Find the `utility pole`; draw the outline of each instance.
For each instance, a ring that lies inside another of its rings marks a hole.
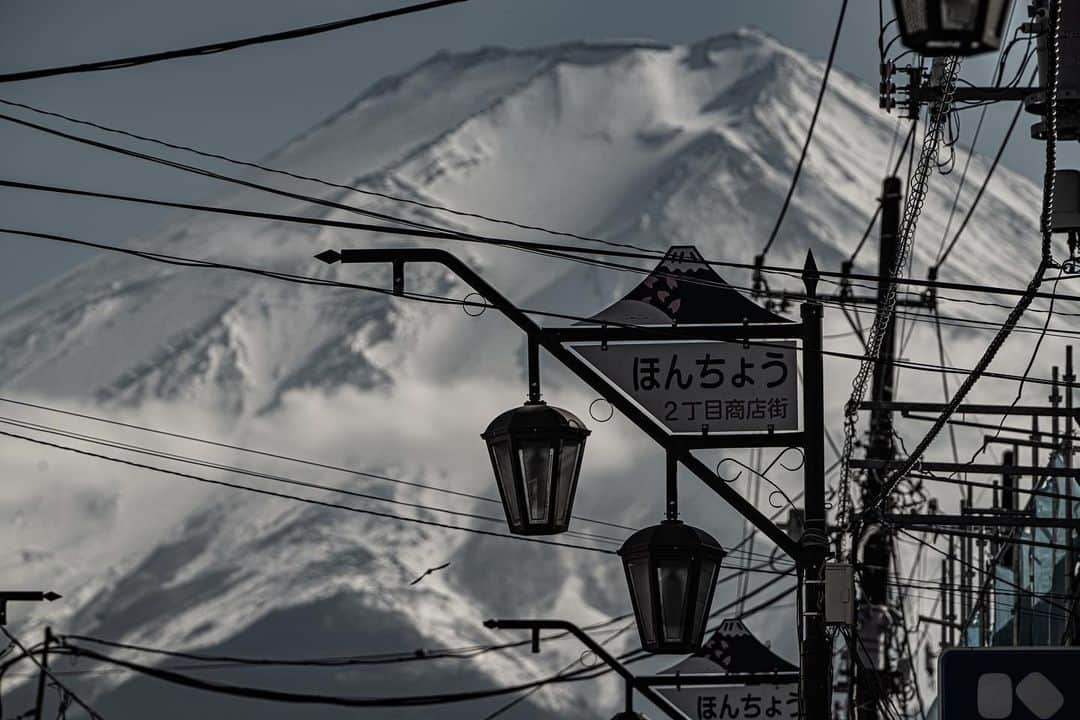
[[[869,527],[858,544],[862,549],[861,558],[856,558],[862,592],[857,615],[857,636],[860,642],[855,651],[864,654],[861,663],[854,663],[856,717],[860,720],[877,720],[885,694],[889,692],[891,677],[888,671],[888,637],[891,625],[891,617],[888,606],[888,576],[893,550],[892,534],[883,523]],[[875,406],[871,413],[868,459],[890,461],[895,457],[892,411],[881,404],[893,402],[894,397],[896,337],[895,315],[888,318],[872,378],[872,400]],[[877,292],[879,307],[884,307],[897,254],[901,199],[901,180],[892,175],[883,181]],[[862,496],[864,505],[880,495],[884,470],[870,470],[863,475]]]
[[[806,526],[802,541],[806,554],[804,577],[805,598],[803,655],[800,659],[803,709],[807,720],[828,720],[831,710],[830,651],[826,630],[824,602],[824,571],[828,546],[825,491],[823,371],[822,348],[822,304],[816,300],[817,269],[809,253],[803,278],[808,300],[801,305],[801,317],[805,328],[804,369],[804,426],[806,435],[804,477]]]
[[[36,696],[34,720],[42,720],[44,709],[44,699],[48,665],[48,654],[52,638],[51,628],[46,626],[44,637],[44,643],[41,657]]]

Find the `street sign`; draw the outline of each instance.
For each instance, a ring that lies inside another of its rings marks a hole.
[[[735,718],[785,720],[798,718],[798,684],[792,683],[781,685],[738,685],[703,687],[661,688],[656,690],[691,720],[719,720],[727,718]]]
[[[995,648],[956,648],[945,650],[940,659],[939,688],[940,720],[1073,720],[1080,717],[1080,647],[999,647]]]
[[[754,636],[740,619],[725,619],[700,650],[660,674],[672,678],[672,685],[656,686],[657,690],[691,720],[756,719],[785,720],[798,717],[798,683],[794,680],[799,668],[780,657]],[[717,678],[716,685],[692,685],[687,678],[704,675]],[[751,684],[745,681],[745,676],[757,674],[767,679]],[[733,680],[725,683],[724,675],[744,675],[742,683]],[[680,676],[685,684],[680,684]]]
[[[795,341],[771,340],[765,343],[749,345],[737,342],[714,342],[610,343],[605,347],[598,344],[574,344],[569,347],[674,433],[711,433],[797,430],[799,426],[797,352]]]

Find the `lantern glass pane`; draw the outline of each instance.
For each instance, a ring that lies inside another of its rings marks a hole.
[[[983,35],[983,39],[986,44],[995,47],[1000,45],[1001,38],[1006,30],[1004,26],[1008,18],[1008,2],[1012,0],[988,0],[988,8],[986,16],[986,23]]]
[[[902,16],[906,28],[909,33],[919,33],[927,30],[928,26],[926,6],[929,0],[900,0],[897,4],[897,9]]]
[[[542,442],[521,442],[519,449],[519,458],[530,523],[549,523],[551,506],[551,488],[554,452],[550,443]]]
[[[631,593],[636,603],[638,615],[638,623],[642,636],[643,644],[656,643],[652,597],[649,574],[649,563],[647,557],[638,560],[629,562],[627,566]]]
[[[662,628],[665,641],[682,641],[686,628],[686,613],[689,571],[689,563],[673,560],[657,562],[657,578],[659,591]]]
[[[694,626],[691,639],[696,641],[701,635],[708,612],[711,598],[711,592],[715,584],[718,567],[717,563],[705,558],[701,563],[699,573],[699,583],[697,589],[693,616]]]
[[[561,522],[568,517],[569,509],[569,504],[576,480],[582,445],[578,440],[564,440],[559,455],[558,471],[560,476],[556,488],[556,497],[555,520]]]
[[[514,477],[512,465],[512,453],[509,441],[502,441],[489,445],[496,474],[496,479],[503,494],[506,508],[513,524],[520,524],[521,520],[519,500],[516,483]]]
[[[942,28],[946,30],[958,30],[971,31],[975,29],[980,3],[987,0],[941,0],[941,16]]]

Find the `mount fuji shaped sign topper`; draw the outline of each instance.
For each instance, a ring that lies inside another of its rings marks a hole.
[[[779,338],[799,336],[798,326],[749,300],[724,281],[693,246],[673,246],[649,275],[627,295],[583,323],[621,327],[666,326],[671,332],[658,334],[658,342],[600,343],[577,343],[571,348],[673,433],[770,432],[799,429],[796,342]],[[742,328],[766,326],[779,327],[779,332],[752,342]],[[701,330],[717,327],[716,341]],[[792,328],[791,334],[784,335],[784,327]],[[688,326],[681,333],[678,326]]]
[[[722,718],[798,718],[797,666],[781,658],[754,636],[740,619],[726,619],[700,650],[662,673],[666,675],[690,676],[703,674],[716,675],[728,674],[735,678],[745,677],[749,674],[773,676],[774,681],[747,683],[736,680],[729,684],[719,683],[714,686],[687,685],[660,689],[661,693],[691,720],[718,720]]]
[[[741,324],[790,323],[788,319],[775,314],[746,298],[724,280],[692,245],[671,246],[655,268],[644,280],[624,297],[592,317],[590,323],[635,324]]]

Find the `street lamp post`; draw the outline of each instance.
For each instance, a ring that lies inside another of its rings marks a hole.
[[[651,652],[684,652],[699,647],[723,550],[709,534],[683,525],[677,520],[675,472],[680,464],[702,481],[795,561],[800,577],[806,578],[800,675],[803,717],[813,720],[829,718],[829,676],[831,660],[823,614],[823,572],[827,547],[824,489],[824,443],[821,348],[821,304],[816,300],[817,268],[809,252],[803,276],[807,299],[802,306],[802,323],[752,324],[744,317],[741,324],[680,327],[680,339],[737,342],[748,348],[751,341],[802,337],[804,362],[803,431],[795,432],[742,433],[674,435],[563,344],[568,340],[647,341],[665,337],[670,328],[604,322],[601,328],[582,327],[543,329],[457,257],[445,250],[427,248],[326,250],[315,256],[325,263],[391,264],[394,295],[405,295],[404,269],[407,263],[439,263],[453,272],[528,336],[530,403],[497,418],[484,434],[511,530],[525,534],[561,532],[567,527],[586,431],[572,414],[540,404],[537,353],[541,346],[665,450],[668,460],[668,521],[633,535],[621,549],[643,646]],[[694,455],[693,450],[748,447],[788,447],[801,444],[805,451],[806,533],[797,542]],[[530,432],[543,440],[524,452]],[[646,560],[647,577],[634,568]],[[736,293],[730,300],[750,304]],[[555,456],[565,453],[568,459],[560,463]],[[649,697],[648,688],[637,688]]]
[[[54,591],[0,591],[0,625],[5,625],[7,622],[7,603],[12,601],[21,602],[52,602],[63,597]]]

